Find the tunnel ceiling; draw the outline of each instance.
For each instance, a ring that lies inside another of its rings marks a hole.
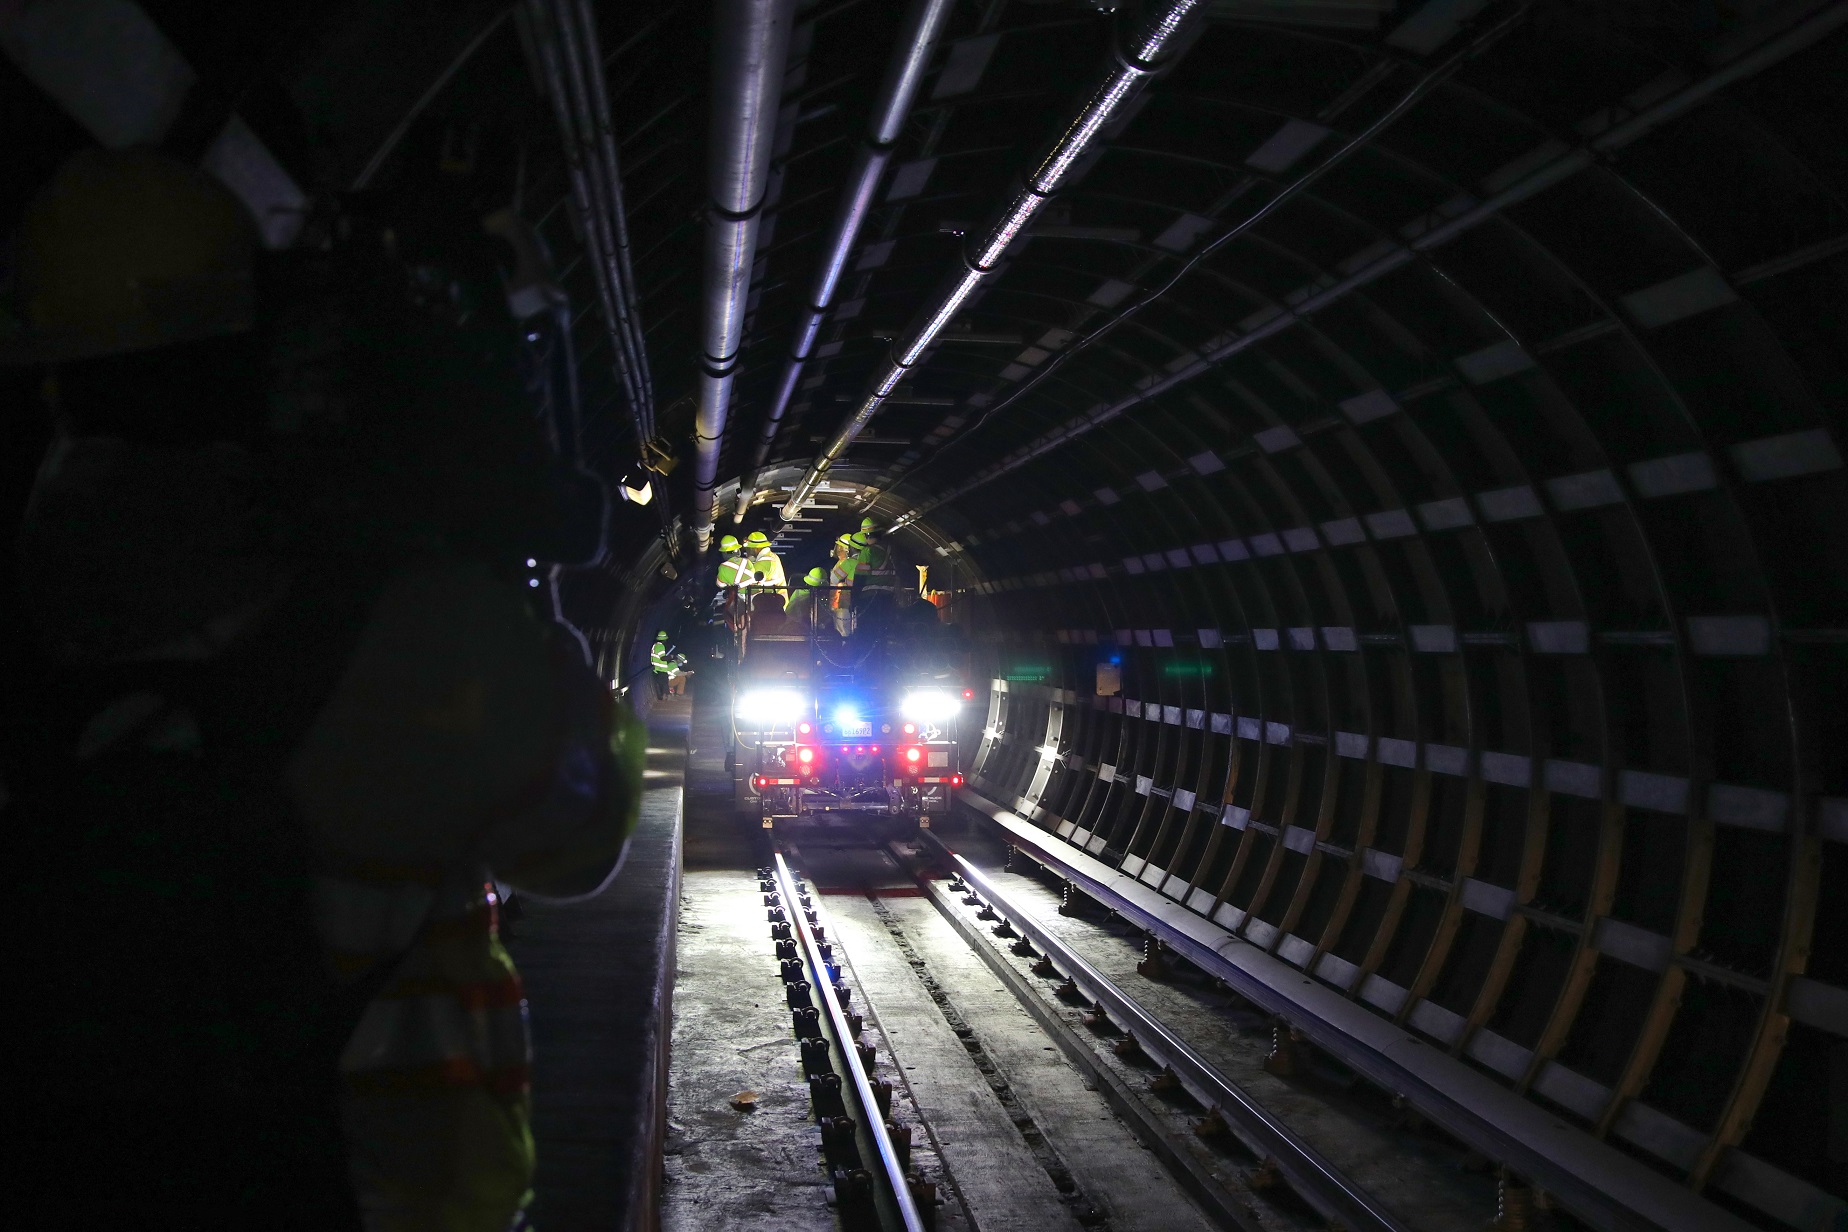
[[[1809,1227],[1848,1194],[1848,1139],[1829,1117],[1848,1092],[1848,499],[1840,443],[1848,401],[1848,145],[1843,141],[1848,5],[1810,0],[1320,0],[1212,0],[1188,52],[1160,74],[848,451],[837,496],[910,523],[921,556],[962,568],[968,617],[999,682],[977,783],[998,801],[1083,842],[1569,1120],[1765,1226]],[[320,191],[391,176],[411,120],[467,129],[552,243],[575,304],[593,454],[614,473],[637,449],[568,205],[567,164],[531,74],[527,30],[498,6],[464,3],[251,6],[219,21],[144,2],[201,80],[167,144],[198,153],[235,109],[298,183]],[[773,452],[770,502],[867,394],[874,373],[1110,62],[1113,38],[1155,7],[987,0],[958,5]],[[684,454],[699,347],[709,5],[596,4],[660,428]],[[721,477],[734,486],[760,427],[900,19],[900,4],[822,1],[799,9]],[[0,76],[0,131],[24,171],[0,196],[8,229],[27,191],[86,133],[9,65]],[[665,487],[684,510],[686,467]]]

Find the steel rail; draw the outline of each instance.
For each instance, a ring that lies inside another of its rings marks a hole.
[[[826,1015],[836,1043],[835,1051],[847,1070],[852,1095],[860,1110],[855,1138],[870,1140],[880,1168],[875,1189],[875,1202],[885,1224],[909,1232],[925,1232],[926,1224],[910,1191],[907,1176],[887,1129],[844,1011],[834,987],[830,966],[807,916],[807,910],[815,912],[816,926],[825,929],[818,894],[811,896],[812,907],[804,909],[794,873],[781,852],[774,855],[775,877],[785,915],[801,948],[817,996]],[[886,1204],[877,1202],[880,1196],[890,1199]]]
[[[1059,969],[1132,1036],[1153,1059],[1168,1067],[1186,1090],[1204,1107],[1217,1110],[1259,1159],[1272,1158],[1295,1192],[1325,1217],[1355,1232],[1412,1232],[1412,1228],[1285,1125],[1079,954],[977,868],[931,831],[924,834],[955,865],[962,877],[1017,930],[1038,945]]]
[[[900,342],[896,342],[863,402],[836,431],[804,473],[780,511],[783,521],[793,521],[830,469],[877,413],[881,406],[981,286],[1000,271],[1008,251],[1051,197],[1071,183],[1084,157],[1154,77],[1190,45],[1203,5],[1200,0],[1165,0],[1126,47],[1117,47],[1112,63],[1045,153],[1034,163],[976,245],[965,251],[947,290],[938,295]]]
[[[958,800],[1002,829],[1006,841],[1141,929],[1158,937],[1175,953],[1225,983],[1250,1002],[1303,1032],[1314,1044],[1376,1086],[1402,1096],[1424,1117],[1558,1197],[1577,1218],[1607,1232],[1746,1232],[1751,1225],[1672,1179],[1565,1121],[1326,984],[968,788]]]
[[[955,486],[920,503],[894,520],[896,530],[1120,417],[1131,410],[1210,371],[1259,342],[1280,333],[1515,206],[1596,165],[1711,98],[1720,91],[1810,47],[1848,25],[1848,2],[1838,1],[1654,104],[1629,115],[1577,147],[1561,154],[1451,219],[1432,210],[1424,220],[1430,227],[1402,241],[1387,235],[1394,243],[1388,252],[1294,305],[1278,304],[1279,311],[1267,321],[1218,345],[1177,370],[1147,381],[1119,400],[1073,416]]]

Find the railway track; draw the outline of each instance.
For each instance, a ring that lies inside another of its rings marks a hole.
[[[867,853],[788,847],[758,877],[837,1214],[848,1228],[1103,1228],[1115,1232],[1221,1227],[1250,1232],[1407,1232],[1456,1226],[1443,1218],[1413,1222],[1340,1166],[1151,1007],[1079,951],[1040,902],[927,833],[920,844],[891,846],[869,869]]]

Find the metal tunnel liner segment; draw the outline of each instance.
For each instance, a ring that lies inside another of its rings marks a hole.
[[[1001,827],[1010,843],[1118,913],[1267,1012],[1283,1017],[1320,1047],[1379,1087],[1404,1095],[1421,1114],[1560,1197],[1572,1211],[1608,1232],[1746,1232],[1751,1225],[1505,1088],[1295,968],[1030,823],[967,788],[960,799]]]
[[[1848,3],[1836,3],[1576,148],[1561,155],[1462,214],[1398,246],[1346,278],[1207,353],[1204,357],[1099,411],[1079,414],[1037,441],[900,516],[895,522],[896,530],[1111,420],[1301,321],[1493,217],[1588,168],[1600,158],[1620,150],[1696,106],[1720,90],[1745,79],[1809,47],[1848,23]]]

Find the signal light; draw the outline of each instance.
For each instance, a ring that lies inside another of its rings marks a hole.
[[[797,752],[798,761],[802,763],[805,767],[814,761],[815,753],[813,748],[806,746],[799,746]]]
[[[950,784],[954,787],[959,787],[963,785],[964,781],[964,777],[959,773],[951,776]]]
[[[916,725],[908,722],[903,725],[902,730],[905,735],[915,735],[917,730]]]
[[[767,777],[760,775],[754,778],[754,785],[758,788],[763,788],[767,786]]]
[[[962,691],[962,695],[965,700],[972,700],[974,697],[974,690],[971,688],[966,688]]]
[[[797,732],[802,735],[812,734],[813,726],[811,722],[804,720],[797,724]]]
[[[916,746],[911,746],[904,749],[903,755],[908,768],[914,772],[921,768],[922,756],[922,750]]]

